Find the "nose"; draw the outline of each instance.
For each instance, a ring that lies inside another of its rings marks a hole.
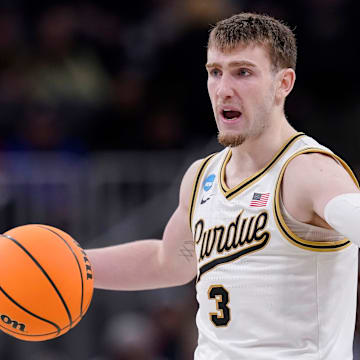
[[[234,94],[234,92],[231,79],[225,74],[223,74],[218,84],[217,93],[218,97],[222,99],[225,99],[233,96]]]

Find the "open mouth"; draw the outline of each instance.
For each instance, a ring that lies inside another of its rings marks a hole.
[[[231,120],[235,120],[241,116],[241,112],[233,110],[222,110],[222,114],[225,119],[231,121]]]

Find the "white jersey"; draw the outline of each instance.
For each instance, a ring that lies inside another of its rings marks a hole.
[[[356,308],[358,248],[345,238],[334,241],[312,241],[301,239],[288,228],[280,211],[279,198],[281,181],[287,164],[296,156],[304,153],[319,152],[331,155],[356,179],[346,164],[329,150],[311,138],[299,133],[292,137],[279,151],[265,168],[231,189],[225,184],[225,168],[231,156],[231,149],[226,149],[205,159],[199,169],[194,186],[190,210],[190,222],[193,234],[198,262],[197,297],[199,308],[196,319],[199,332],[198,346],[195,352],[195,360],[349,360],[353,358],[352,350]]]

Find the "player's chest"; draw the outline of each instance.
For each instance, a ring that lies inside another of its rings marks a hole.
[[[193,221],[193,234],[196,252],[199,265],[204,264],[210,264],[206,266],[216,266],[224,263],[231,262],[243,256],[259,250],[265,247],[270,242],[270,227],[272,212],[272,192],[267,189],[249,189],[243,192],[236,197],[230,200],[226,198],[219,187],[215,186],[208,191],[204,191],[200,194]]]

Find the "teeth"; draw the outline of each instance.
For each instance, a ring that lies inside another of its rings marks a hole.
[[[239,117],[241,114],[241,112],[234,110],[223,110],[223,116],[227,119],[233,119]]]

